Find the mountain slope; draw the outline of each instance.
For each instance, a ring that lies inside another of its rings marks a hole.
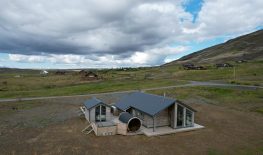
[[[249,34],[232,39],[224,43],[207,48],[193,53],[185,56],[175,61],[169,63],[164,65],[170,65],[180,63],[197,63],[201,64],[212,63],[222,63],[227,61],[246,60],[256,60],[263,59],[263,30],[260,30]]]

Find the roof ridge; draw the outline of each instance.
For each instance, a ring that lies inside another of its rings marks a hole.
[[[92,99],[100,102],[101,102],[103,101],[95,97],[90,98]]]
[[[149,95],[151,96],[162,97],[166,99],[177,100],[175,99],[170,97],[158,95],[149,93],[139,92],[133,92],[135,93],[139,93]]]

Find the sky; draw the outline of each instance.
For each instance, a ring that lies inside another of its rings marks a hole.
[[[54,0],[50,1],[42,0],[0,0],[0,67],[23,68],[50,69],[59,68],[63,69],[84,68],[111,68],[124,67],[157,66],[177,59],[183,56],[202,49],[224,42],[228,40],[263,28],[263,1],[261,0],[187,0],[127,0],[123,1],[117,0]]]

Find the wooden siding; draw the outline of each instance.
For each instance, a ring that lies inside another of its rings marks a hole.
[[[170,124],[170,120],[168,110],[168,108],[166,108],[166,109],[162,111],[158,114],[157,114],[155,118],[156,126],[156,127],[161,126],[169,126]]]
[[[156,127],[161,126],[168,126],[172,123],[170,123],[170,119],[168,113],[168,108],[166,108],[166,109],[162,111],[158,114],[155,117],[155,119]],[[131,109],[133,110],[131,111],[133,115],[141,119],[143,125],[148,128],[153,127],[153,118],[147,114],[140,115],[136,115],[136,112],[139,112],[135,109]]]
[[[112,135],[116,135],[117,131],[117,126],[113,126],[103,127],[97,127],[96,125],[96,132],[94,131],[97,136],[103,136]]]
[[[119,122],[118,124],[117,122],[117,134],[126,135],[127,135],[127,124]]]
[[[95,122],[95,107],[91,109],[90,110],[90,115],[89,113],[90,122]]]
[[[90,121],[89,120],[89,112],[86,108],[84,112],[84,113],[86,120]]]
[[[176,128],[177,126],[177,105],[179,104],[174,104],[174,119],[173,126],[171,127]]]
[[[177,108],[178,104],[176,101],[175,104],[174,104],[167,108],[162,111],[155,116],[155,127],[167,126],[171,126],[173,128],[177,128]],[[142,123],[142,125],[148,128],[152,128],[153,126],[153,120],[152,116],[151,116],[140,111],[136,109],[132,108],[128,110],[132,115],[137,117],[141,119]],[[184,118],[185,116],[185,109],[186,109],[190,110],[193,114],[192,119],[194,124],[194,111],[193,111],[190,109],[181,104],[178,105],[182,106],[184,109]],[[187,127],[184,125],[183,125],[183,127]],[[182,123],[185,124],[184,122]],[[139,114],[141,115],[138,115]],[[185,119],[184,120],[185,122]]]
[[[107,106],[106,107],[106,121],[112,120],[113,118],[113,114],[111,112],[111,108]]]
[[[170,117],[170,124],[172,128],[175,128],[176,126],[175,122],[177,117],[175,115],[175,110],[176,104],[174,104],[168,108],[169,113]]]

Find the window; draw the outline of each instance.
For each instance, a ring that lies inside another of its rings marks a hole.
[[[95,121],[97,122],[106,121],[106,106],[102,105],[98,106],[97,106],[95,110]]]
[[[177,127],[182,127],[183,126],[184,116],[183,117],[184,113],[184,108],[178,104],[177,107]]]
[[[186,120],[184,121],[186,121],[185,125],[188,126],[192,126],[193,125],[193,121],[192,116],[193,115],[191,111],[187,109],[186,110]]]
[[[100,121],[100,106],[97,106],[95,110],[95,117],[96,121]]]
[[[106,106],[101,105],[101,121],[106,121]]]

